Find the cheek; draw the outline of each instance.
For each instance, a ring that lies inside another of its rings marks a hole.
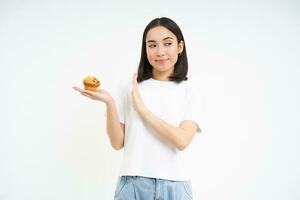
[[[154,53],[150,50],[146,50],[147,57],[149,61],[153,60],[155,56]]]
[[[178,54],[176,49],[172,49],[169,53],[170,56],[173,62],[176,62],[178,58]]]

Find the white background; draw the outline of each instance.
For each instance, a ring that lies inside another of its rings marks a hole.
[[[10,1],[0,0],[0,72],[1,100],[0,159],[0,200],[91,200],[95,199],[112,200],[123,152],[111,149],[105,130],[104,104],[85,98],[71,88],[74,84],[82,87],[82,79],[87,75],[95,75],[102,81],[101,87],[113,92],[123,80],[130,79],[138,64],[140,56],[142,34],[145,27],[153,18],[164,16],[172,18],[181,28],[185,38],[190,69],[189,77],[196,82],[201,93],[204,106],[202,128],[206,134],[194,139],[197,146],[193,161],[194,176],[192,180],[194,200],[293,200],[300,199],[299,112],[299,64],[300,6],[299,1],[180,1],[109,1],[69,1],[65,0],[47,1]]]

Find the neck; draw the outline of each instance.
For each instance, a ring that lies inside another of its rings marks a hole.
[[[169,78],[167,78],[173,74],[173,69],[169,70],[170,71],[165,71],[163,72],[157,71],[153,69],[152,73],[153,79],[163,81],[169,81]]]

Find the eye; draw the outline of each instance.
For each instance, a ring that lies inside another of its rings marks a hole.
[[[172,43],[165,43],[166,46],[168,46],[172,45]]]
[[[156,46],[155,44],[152,44],[147,47],[152,48]]]

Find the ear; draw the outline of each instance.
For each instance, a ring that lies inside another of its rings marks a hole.
[[[184,42],[181,40],[178,44],[178,53],[181,54],[184,48]]]

